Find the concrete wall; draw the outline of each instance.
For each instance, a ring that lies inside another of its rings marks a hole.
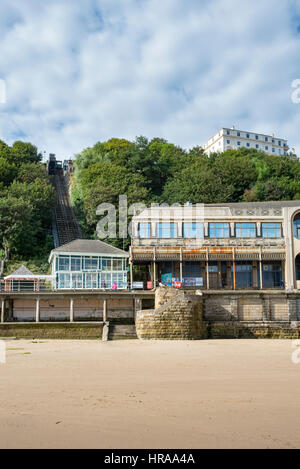
[[[205,293],[203,297],[204,301],[204,320],[216,322],[221,321],[284,321],[282,322],[297,321],[300,317],[300,296],[286,294],[284,293],[279,294],[259,293],[253,294],[247,293],[234,295],[223,293],[221,295]]]
[[[61,298],[53,296],[51,299],[40,299],[40,321],[68,321],[70,317],[70,298]],[[102,320],[103,316],[103,299],[96,298],[92,296],[84,298],[74,298],[74,320]],[[134,315],[134,302],[133,298],[116,298],[107,300],[108,319],[133,319]],[[13,300],[12,320],[16,321],[25,322],[35,320],[36,308],[36,299],[17,298]]]

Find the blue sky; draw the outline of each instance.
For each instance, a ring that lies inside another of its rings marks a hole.
[[[186,148],[201,144],[221,127],[235,125],[241,129],[270,134],[274,132],[278,137],[287,138],[300,154],[300,105],[291,101],[293,79],[300,79],[300,1],[287,0],[171,0],[77,0],[0,0],[0,78],[6,81],[7,102],[0,105],[0,138],[10,143],[19,138],[36,144],[41,151],[54,152],[61,158],[66,158],[99,141],[114,137],[133,139],[138,135],[163,137]]]

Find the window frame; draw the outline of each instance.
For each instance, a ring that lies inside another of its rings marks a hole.
[[[140,222],[138,225],[138,236],[140,239],[144,239],[151,238],[151,222]],[[147,226],[147,230],[145,230],[145,228],[141,231],[141,227],[142,225],[145,227]]]
[[[255,222],[236,222],[235,225],[235,236],[238,238],[256,238],[257,234],[257,227]],[[249,234],[244,235],[243,231],[245,230],[248,230]],[[238,234],[238,230],[240,230],[240,234]],[[251,235],[252,229],[253,231],[253,235]],[[246,228],[247,224],[249,228]]]
[[[262,222],[261,225],[261,234],[262,238],[273,239],[277,239],[282,237],[282,223],[280,222]],[[274,236],[270,236],[271,229],[272,230],[274,230]],[[277,234],[276,236],[276,232],[278,234],[279,232],[279,237]],[[274,225],[273,229],[272,226],[272,225]],[[275,226],[278,225],[277,227]]]
[[[162,239],[174,239],[178,237],[178,226],[177,222],[158,222],[157,225],[157,238]],[[168,225],[169,227],[169,231],[165,230]],[[173,231],[172,229],[173,226]]]
[[[188,239],[203,239],[204,237],[204,223],[202,222],[183,222],[182,227],[182,234],[183,238]],[[190,235],[191,231],[195,235]],[[196,226],[194,228],[193,224],[194,225]],[[200,235],[197,234],[201,233],[200,234]],[[185,225],[190,225],[188,226]]]
[[[230,226],[229,222],[210,222],[209,225],[209,237],[212,238],[220,239],[225,238],[230,238]],[[222,230],[223,234],[222,236],[217,236],[217,232],[218,230]],[[224,235],[225,230],[226,231],[228,232],[228,236]]]

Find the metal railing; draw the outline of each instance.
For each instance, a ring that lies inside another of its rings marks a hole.
[[[17,280],[9,280],[8,281],[0,280],[0,292],[35,292],[52,291],[52,282],[48,280],[41,279],[37,282],[28,280]]]

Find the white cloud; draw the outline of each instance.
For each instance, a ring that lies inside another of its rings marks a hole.
[[[137,135],[160,136],[186,147],[201,144],[220,127],[234,124],[244,129],[276,134],[288,138],[291,145],[296,145],[300,154],[300,107],[291,102],[291,82],[300,76],[299,56],[300,36],[296,29],[300,23],[300,12],[298,2],[266,0],[255,2],[248,0],[188,0],[88,0],[83,1],[57,0],[43,3],[36,0],[2,0],[0,7],[0,37],[1,51],[0,78],[5,79],[7,87],[7,104],[0,104],[0,137],[10,143],[20,135],[22,139],[32,141],[42,150],[56,152],[61,159],[97,142],[114,136],[132,139]]]

